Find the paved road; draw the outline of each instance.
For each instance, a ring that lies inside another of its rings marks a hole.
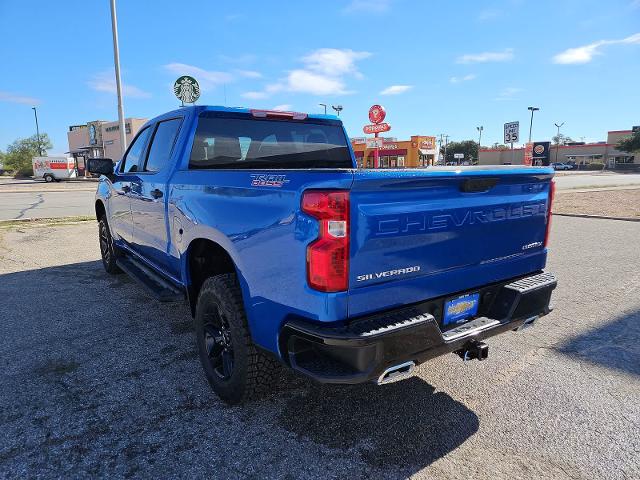
[[[95,182],[64,182],[52,184],[47,184],[41,181],[0,179],[0,220],[5,220],[31,218],[54,218],[70,216],[92,215],[95,189],[97,185]],[[615,185],[640,185],[640,174],[610,174],[606,175],[584,174],[571,174],[556,177],[556,184],[559,190],[590,187],[603,187]]]
[[[53,227],[23,226],[0,230],[0,263],[0,478],[142,477],[223,478],[431,478],[484,478],[623,479],[640,478],[640,401],[640,275],[637,245],[640,223],[558,217],[554,219],[549,269],[557,273],[560,284],[554,296],[557,310],[523,333],[508,333],[490,340],[489,360],[464,364],[452,354],[421,365],[413,378],[390,385],[345,387],[320,386],[284,373],[276,391],[267,398],[244,407],[225,407],[209,390],[194,352],[192,327],[188,310],[183,305],[163,305],[150,300],[128,277],[106,275],[98,259],[95,222]]]
[[[640,185],[640,174],[568,174],[556,176],[555,180],[557,189],[573,189],[577,188],[617,186]]]

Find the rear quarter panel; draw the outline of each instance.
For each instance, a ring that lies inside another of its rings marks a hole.
[[[190,243],[197,238],[209,239],[221,245],[231,256],[236,266],[242,289],[246,311],[253,338],[257,344],[272,351],[277,351],[277,338],[281,325],[289,318],[300,316],[321,321],[333,321],[347,318],[347,293],[326,294],[309,289],[306,280],[306,246],[317,237],[317,222],[300,212],[301,193],[308,188],[330,188],[347,189],[352,185],[353,171],[301,170],[250,171],[234,170],[183,170],[175,173],[170,186],[169,218],[174,244],[182,261],[183,276],[188,283],[186,253]],[[281,175],[284,181],[281,186],[255,186],[253,175]]]

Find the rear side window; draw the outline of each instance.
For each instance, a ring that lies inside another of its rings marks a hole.
[[[311,120],[306,121],[263,119],[237,115],[228,117],[203,115],[199,119],[190,159],[190,169],[278,169],[307,168],[353,168],[352,161],[345,134],[340,123],[335,121]]]
[[[149,151],[145,167],[145,171],[150,172],[157,172],[165,168],[169,161],[174,147],[176,138],[179,131],[182,120],[178,118],[159,122],[154,135]]]
[[[151,131],[151,129],[147,127],[139,133],[127,153],[122,164],[121,172],[137,172],[140,159],[144,152],[145,147]]]

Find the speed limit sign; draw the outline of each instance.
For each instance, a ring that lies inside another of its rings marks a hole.
[[[518,143],[519,139],[519,122],[518,121],[514,122],[504,123],[504,144],[511,143]]]

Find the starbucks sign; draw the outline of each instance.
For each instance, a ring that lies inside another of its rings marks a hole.
[[[194,103],[200,97],[200,88],[198,82],[191,76],[184,75],[180,77],[175,81],[173,89],[176,96],[179,99],[184,103]]]

